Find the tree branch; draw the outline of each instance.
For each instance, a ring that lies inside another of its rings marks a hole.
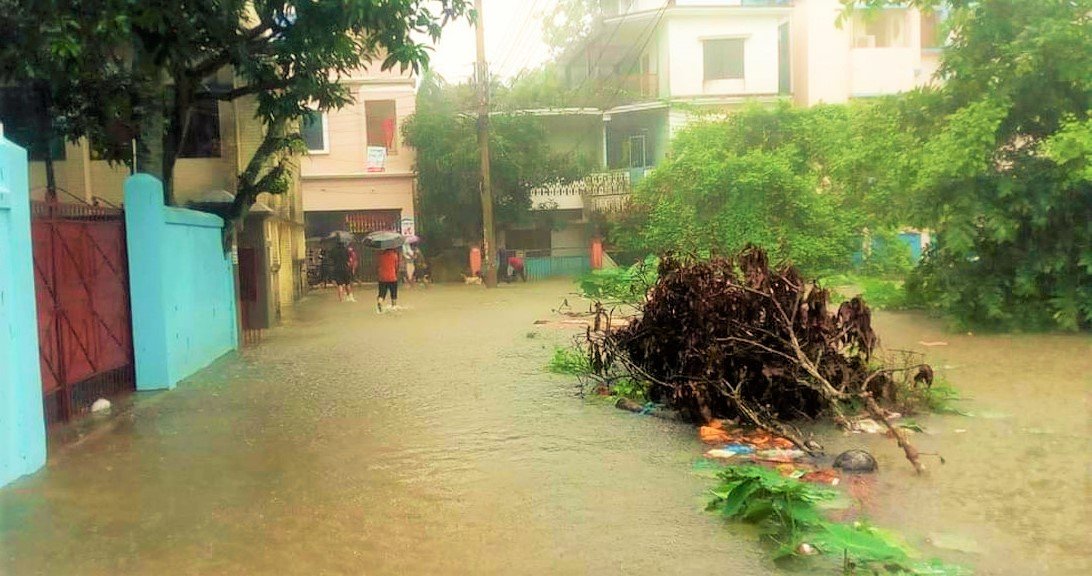
[[[228,102],[246,96],[263,92],[284,89],[291,85],[294,81],[293,79],[283,78],[282,79],[244,86],[234,88],[226,92],[218,93],[207,91],[199,92],[195,94],[195,100],[215,100]]]

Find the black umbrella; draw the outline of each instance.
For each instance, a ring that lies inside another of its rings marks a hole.
[[[329,242],[338,242],[344,244],[348,244],[352,243],[354,239],[354,235],[348,231],[340,230],[331,233],[324,238],[324,241]]]
[[[405,244],[405,237],[396,232],[390,231],[381,231],[379,232],[373,232],[365,236],[365,241],[369,247],[382,250],[400,247]]]

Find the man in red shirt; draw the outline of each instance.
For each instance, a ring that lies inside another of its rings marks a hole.
[[[377,311],[382,312],[383,306],[383,302],[389,291],[391,300],[391,307],[397,306],[398,290],[398,274],[399,254],[397,250],[392,249],[388,249],[383,251],[379,254],[377,259],[379,284],[378,289]]]
[[[509,276],[509,282],[518,276],[523,282],[527,282],[527,278],[524,259],[516,254],[512,254],[508,259],[507,264],[512,271]]]

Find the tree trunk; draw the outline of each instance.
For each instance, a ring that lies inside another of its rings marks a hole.
[[[35,88],[41,107],[42,112],[38,117],[39,142],[43,147],[46,177],[47,199],[53,201],[57,200],[57,189],[54,160],[52,152],[52,143],[54,139],[54,124],[53,119],[52,96],[50,89],[44,82],[37,82]]]
[[[176,75],[173,90],[173,96],[169,102],[170,113],[162,139],[162,177],[164,193],[164,200],[167,205],[173,205],[175,199],[173,182],[174,168],[187,130],[194,94],[193,84],[186,75]]]

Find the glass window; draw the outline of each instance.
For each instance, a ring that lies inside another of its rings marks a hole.
[[[745,40],[741,38],[732,39],[725,39],[707,40],[703,42],[704,62],[704,77],[705,81],[731,79],[744,79],[744,46]]]
[[[906,31],[907,10],[903,9],[884,9],[877,12],[858,12],[853,15],[854,48],[881,48],[904,47],[908,46]]]
[[[301,134],[309,152],[329,152],[327,139],[328,131],[326,114],[312,109],[301,121]]]
[[[397,153],[396,139],[397,125],[396,104],[394,100],[367,100],[365,104],[365,109],[367,133],[367,147],[385,147],[389,156]]]
[[[191,109],[188,125],[179,150],[178,158],[216,158],[221,157],[221,147],[219,103],[215,101],[201,100]]]

